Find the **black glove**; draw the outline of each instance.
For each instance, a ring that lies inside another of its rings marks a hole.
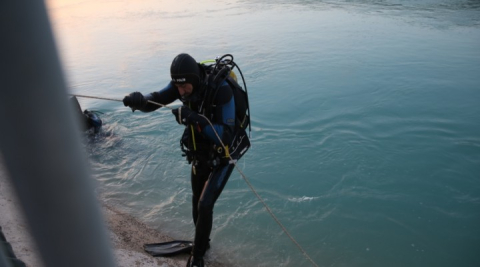
[[[134,92],[124,97],[123,101],[124,105],[129,107],[134,111],[138,109],[142,109],[147,103],[147,101],[142,94],[143,93],[138,92]]]
[[[194,119],[197,118],[199,115],[186,106],[183,106],[172,110],[172,114],[174,114],[176,121],[180,124],[188,125],[189,124],[193,123],[197,120]]]

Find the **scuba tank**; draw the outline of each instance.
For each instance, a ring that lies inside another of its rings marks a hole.
[[[239,127],[243,129],[249,128],[249,133],[251,132],[250,117],[250,111],[247,87],[243,74],[237,64],[233,61],[233,57],[231,54],[227,54],[212,60],[206,60],[199,63],[204,67],[209,79],[208,83],[212,90],[213,88],[209,101],[211,102],[215,97],[218,91],[219,86],[225,81],[227,82],[232,89],[234,95],[235,103],[236,121]],[[233,68],[237,68],[242,78],[244,87],[243,88],[238,84],[238,80]]]

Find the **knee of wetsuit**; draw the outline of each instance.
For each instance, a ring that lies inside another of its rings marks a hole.
[[[204,200],[200,200],[198,204],[198,212],[204,214],[209,214],[207,213],[213,214],[213,203],[210,202],[212,201]]]

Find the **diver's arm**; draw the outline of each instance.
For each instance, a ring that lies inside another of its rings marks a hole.
[[[156,110],[161,107],[163,106],[155,104],[147,101],[150,101],[164,105],[170,104],[171,103],[180,98],[179,92],[173,84],[172,82],[169,82],[169,84],[158,92],[153,92],[145,96],[146,103],[140,110],[144,112],[150,112]]]
[[[235,103],[233,95],[230,88],[230,99],[225,103],[218,103],[216,109],[216,113],[213,117],[217,120],[212,122],[212,125],[208,124],[202,128],[202,133],[208,138],[213,141],[216,145],[220,145],[217,135],[216,136],[215,131],[221,139],[224,145],[229,145],[231,142],[231,140],[235,126]],[[224,95],[220,97],[226,97]]]
[[[151,112],[163,106],[161,105],[167,105],[180,98],[180,94],[171,81],[166,87],[157,92],[154,92],[144,96],[139,92],[134,92],[124,97],[123,101],[124,105],[130,107],[133,111],[138,110],[145,112]]]
[[[217,134],[225,145],[230,144],[235,126],[235,103],[232,90],[226,82],[217,90],[219,90],[213,102],[214,108],[213,121],[209,122],[207,118],[193,111],[186,107],[179,108],[172,111],[179,123],[187,125],[192,125],[196,131],[200,133],[217,145],[221,144],[217,135]]]

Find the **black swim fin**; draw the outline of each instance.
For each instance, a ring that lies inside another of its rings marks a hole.
[[[193,247],[193,242],[189,241],[179,240],[167,242],[148,244],[144,244],[144,250],[151,255],[155,257],[162,257],[171,256],[182,253],[186,253],[187,254],[191,252]]]

